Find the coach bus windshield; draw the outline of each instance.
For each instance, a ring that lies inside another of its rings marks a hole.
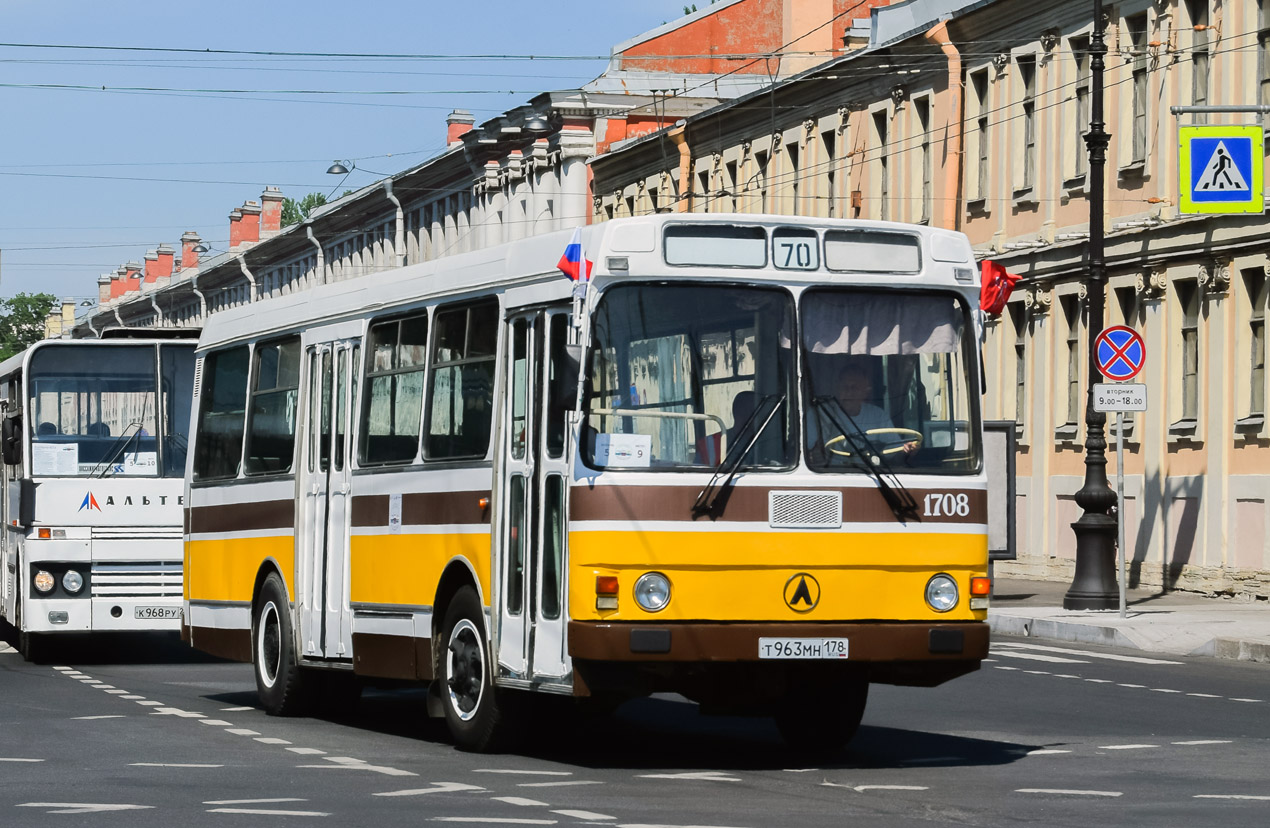
[[[587,380],[583,450],[586,462],[595,468],[660,469],[693,467],[715,470],[728,458],[746,468],[784,468],[796,463],[793,354],[794,318],[792,297],[786,291],[729,285],[671,284],[617,285],[604,293],[594,316],[594,347]]]
[[[78,345],[46,345],[32,354],[28,371],[30,398],[31,468],[34,477],[109,477],[113,476],[182,477],[184,472],[193,379],[193,347],[177,345],[95,346]]]
[[[980,448],[977,436],[977,375],[973,372],[972,329],[964,302],[949,294],[921,294],[854,289],[813,289],[802,295],[802,343],[804,358],[804,428],[807,465],[821,472],[859,472],[888,467],[893,471],[944,474],[972,473],[979,468]]]

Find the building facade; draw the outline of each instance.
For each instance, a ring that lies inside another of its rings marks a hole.
[[[1017,560],[997,571],[1068,581],[1075,561],[1075,493],[1084,480],[1084,390],[1089,379],[1086,264],[1089,223],[1088,168],[1083,142],[1091,117],[1090,40],[1094,27],[1088,5],[1052,0],[912,0],[878,10],[843,33],[849,54],[593,159],[595,221],[662,210],[764,212],[928,223],[965,231],[979,253],[1024,276],[1004,314],[987,323],[985,416],[1015,421],[1018,440]],[[1107,324],[1131,324],[1146,337],[1149,410],[1126,419],[1126,521],[1130,584],[1270,598],[1270,434],[1266,428],[1265,325],[1270,224],[1261,216],[1185,216],[1178,213],[1177,125],[1171,105],[1270,104],[1270,0],[1131,0],[1107,5],[1106,120],[1111,135],[1102,221],[1107,235]],[[1254,124],[1259,116],[1212,115],[1194,120]]]

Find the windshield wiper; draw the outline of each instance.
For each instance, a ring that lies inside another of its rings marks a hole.
[[[133,421],[126,426],[124,430],[103,456],[103,460],[96,465],[89,474],[90,477],[104,478],[113,466],[116,459],[125,454],[133,439],[139,436],[143,425],[142,421]],[[135,427],[137,431],[130,431]]]
[[[755,421],[763,407],[770,401],[775,400],[771,410],[761,424],[747,442],[740,440],[729,446],[726,454],[721,460],[708,484],[698,495],[692,507],[691,512],[694,519],[706,515],[717,518],[726,504],[726,493],[739,470],[743,460],[759,439],[787,399],[786,394],[765,396],[739,430],[737,434],[744,434]],[[719,478],[726,473],[726,478],[719,484]],[[744,448],[737,450],[742,444]]]
[[[851,458],[874,478],[884,499],[895,516],[902,523],[908,520],[919,520],[917,503],[886,461],[881,453],[873,451],[866,433],[845,410],[835,396],[818,396],[812,398],[812,405],[823,411],[829,419],[842,433],[852,452]],[[845,427],[838,413],[845,418],[850,427]]]

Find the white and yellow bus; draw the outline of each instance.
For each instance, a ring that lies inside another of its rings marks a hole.
[[[17,631],[22,656],[34,661],[56,636],[109,632],[178,631],[181,627],[184,479],[194,368],[194,341],[158,338],[161,332],[119,330],[111,340],[43,340],[0,364],[0,406],[3,410],[3,461],[2,496],[4,569],[0,613]]]
[[[960,233],[890,223],[715,214],[636,217],[587,227],[581,240],[595,271],[578,290],[556,267],[571,237],[556,233],[315,289],[212,315],[200,338],[186,509],[185,634],[197,649],[254,663],[260,699],[271,714],[303,710],[324,678],[385,677],[430,681],[429,712],[445,717],[458,745],[489,750],[515,729],[522,702],[535,692],[613,700],[661,691],[681,693],[707,709],[769,714],[796,745],[830,750],[848,741],[861,720],[870,683],[932,686],[976,669],[987,652],[988,559],[976,307],[979,280],[968,241]]]

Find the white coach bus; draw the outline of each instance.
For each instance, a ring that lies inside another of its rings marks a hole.
[[[138,331],[134,340],[115,330],[116,339],[42,341],[0,364],[0,406],[3,410],[3,570],[0,615],[17,629],[21,655],[33,661],[53,636],[106,632],[179,631],[181,623],[183,485],[192,393],[195,343]]]

